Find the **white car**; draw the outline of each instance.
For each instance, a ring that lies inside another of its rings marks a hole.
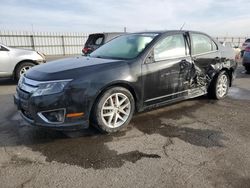
[[[12,77],[18,80],[23,73],[24,73],[32,67],[39,64],[44,63],[46,62],[45,55],[36,51],[32,50],[28,50],[13,48],[7,46],[2,44],[0,44],[0,78]]]
[[[240,50],[239,46],[227,41],[223,41],[225,42],[220,42],[223,46],[229,49],[232,49],[234,51],[235,57],[235,59],[238,63],[240,61],[241,53],[241,48]]]

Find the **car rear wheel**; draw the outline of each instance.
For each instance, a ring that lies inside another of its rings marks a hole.
[[[24,62],[19,65],[18,66],[15,72],[15,76],[18,81],[21,76],[22,75],[36,64],[29,62]]]
[[[250,74],[250,67],[245,67],[245,68],[248,74],[249,72]]]
[[[95,106],[95,109],[92,115],[92,116],[94,120],[94,124],[103,132],[110,133],[115,132],[121,129],[129,123],[133,115],[135,106],[134,101],[134,99],[132,95],[127,89],[120,87],[115,87],[108,90],[102,94]]]
[[[209,97],[214,99],[218,99],[218,100],[223,98],[226,97],[229,89],[229,78],[228,74],[224,71],[222,71],[215,77],[211,83],[209,88],[208,91],[208,95]]]

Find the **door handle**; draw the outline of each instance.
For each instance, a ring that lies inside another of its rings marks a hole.
[[[197,57],[192,57],[193,62],[194,61],[197,61]]]
[[[213,59],[217,62],[220,62],[221,58],[219,57],[215,57],[215,59]]]

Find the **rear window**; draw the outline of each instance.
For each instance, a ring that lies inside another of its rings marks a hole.
[[[86,43],[84,44],[87,45],[101,45],[103,43],[104,39],[104,35],[102,34],[92,34],[94,35],[90,35]]]

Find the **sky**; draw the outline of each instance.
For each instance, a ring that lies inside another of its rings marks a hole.
[[[214,36],[250,36],[250,0],[158,0],[127,0],[123,1],[117,0],[36,0],[0,0],[0,30],[44,31],[59,32],[83,32],[87,33],[98,32],[104,32],[123,31],[125,26],[128,32],[159,30],[163,30],[180,29],[183,24],[185,30],[195,30],[202,31]]]

